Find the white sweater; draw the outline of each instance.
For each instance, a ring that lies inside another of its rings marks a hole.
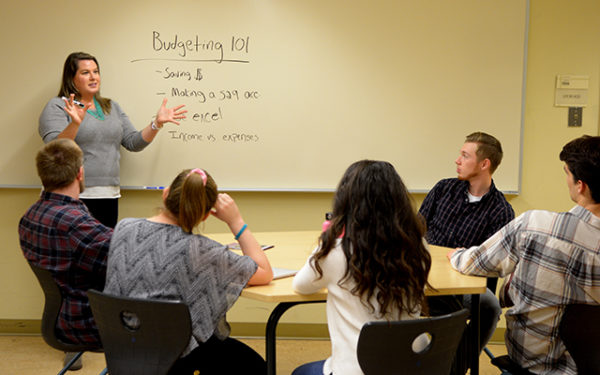
[[[369,321],[385,320],[377,317],[369,311],[368,307],[361,303],[360,299],[349,292],[354,284],[344,284],[344,288],[339,286],[338,282],[343,276],[346,270],[346,259],[341,246],[341,239],[326,257],[319,262],[323,271],[323,278],[318,279],[318,273],[313,269],[308,261],[293,279],[293,287],[296,292],[303,294],[311,294],[323,288],[328,288],[327,307],[327,313],[328,327],[332,345],[332,356],[326,360],[323,371],[324,374],[344,375],[363,374],[359,366],[356,353],[357,341],[362,326]],[[403,311],[400,315],[396,312],[386,320],[398,320],[417,318],[420,314],[419,310],[412,316]]]

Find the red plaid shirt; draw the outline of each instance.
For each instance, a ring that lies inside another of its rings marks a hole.
[[[87,289],[103,290],[105,281],[107,258],[112,229],[104,226],[91,216],[86,206],[80,201],[64,195],[43,191],[39,201],[32,205],[21,219],[19,225],[20,244],[25,257],[30,263],[42,268],[50,270],[62,293],[64,299],[57,323],[57,336],[64,341],[75,343],[97,344],[101,347],[100,338],[89,305],[86,293]]]

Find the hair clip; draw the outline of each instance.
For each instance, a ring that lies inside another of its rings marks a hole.
[[[207,182],[207,177],[206,173],[202,169],[196,168],[194,169],[192,169],[186,176],[186,178],[190,176],[193,173],[199,174],[202,178],[203,184],[205,187]]]

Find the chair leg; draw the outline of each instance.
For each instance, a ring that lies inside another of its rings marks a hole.
[[[84,352],[82,351],[83,352],[78,352],[64,367],[57,375],[64,375],[77,360],[82,356]]]
[[[483,348],[483,349],[486,354],[490,359],[491,360],[495,358],[495,357],[491,351],[486,347]],[[504,369],[500,368],[501,374],[499,375],[511,375],[513,374]]]
[[[108,373],[108,369],[106,368],[103,370],[102,371],[99,375],[106,375]]]
[[[490,359],[494,359],[495,357],[487,347],[484,347],[483,349],[484,351]]]

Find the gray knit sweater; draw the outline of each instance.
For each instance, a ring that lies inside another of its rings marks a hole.
[[[178,226],[151,222],[145,219],[128,218],[120,221],[116,227],[111,241],[108,259],[105,293],[140,298],[180,300],[186,303],[190,312],[193,334],[184,355],[214,335],[221,339],[228,337],[230,330],[225,318],[227,312],[235,302],[258,266],[250,257],[236,254],[223,245],[204,236],[186,233]]]
[[[105,115],[105,119],[101,121],[88,113],[80,125],[75,141],[80,146],[84,153],[85,182],[87,186],[119,186],[120,160],[120,145],[131,151],[141,151],[149,144],[141,137],[141,131],[136,130],[127,116],[115,101],[112,101],[112,109],[110,113]],[[48,102],[41,114],[39,120],[39,133],[46,144],[57,137],[72,120],[63,109],[65,105],[61,98],[55,97]]]

